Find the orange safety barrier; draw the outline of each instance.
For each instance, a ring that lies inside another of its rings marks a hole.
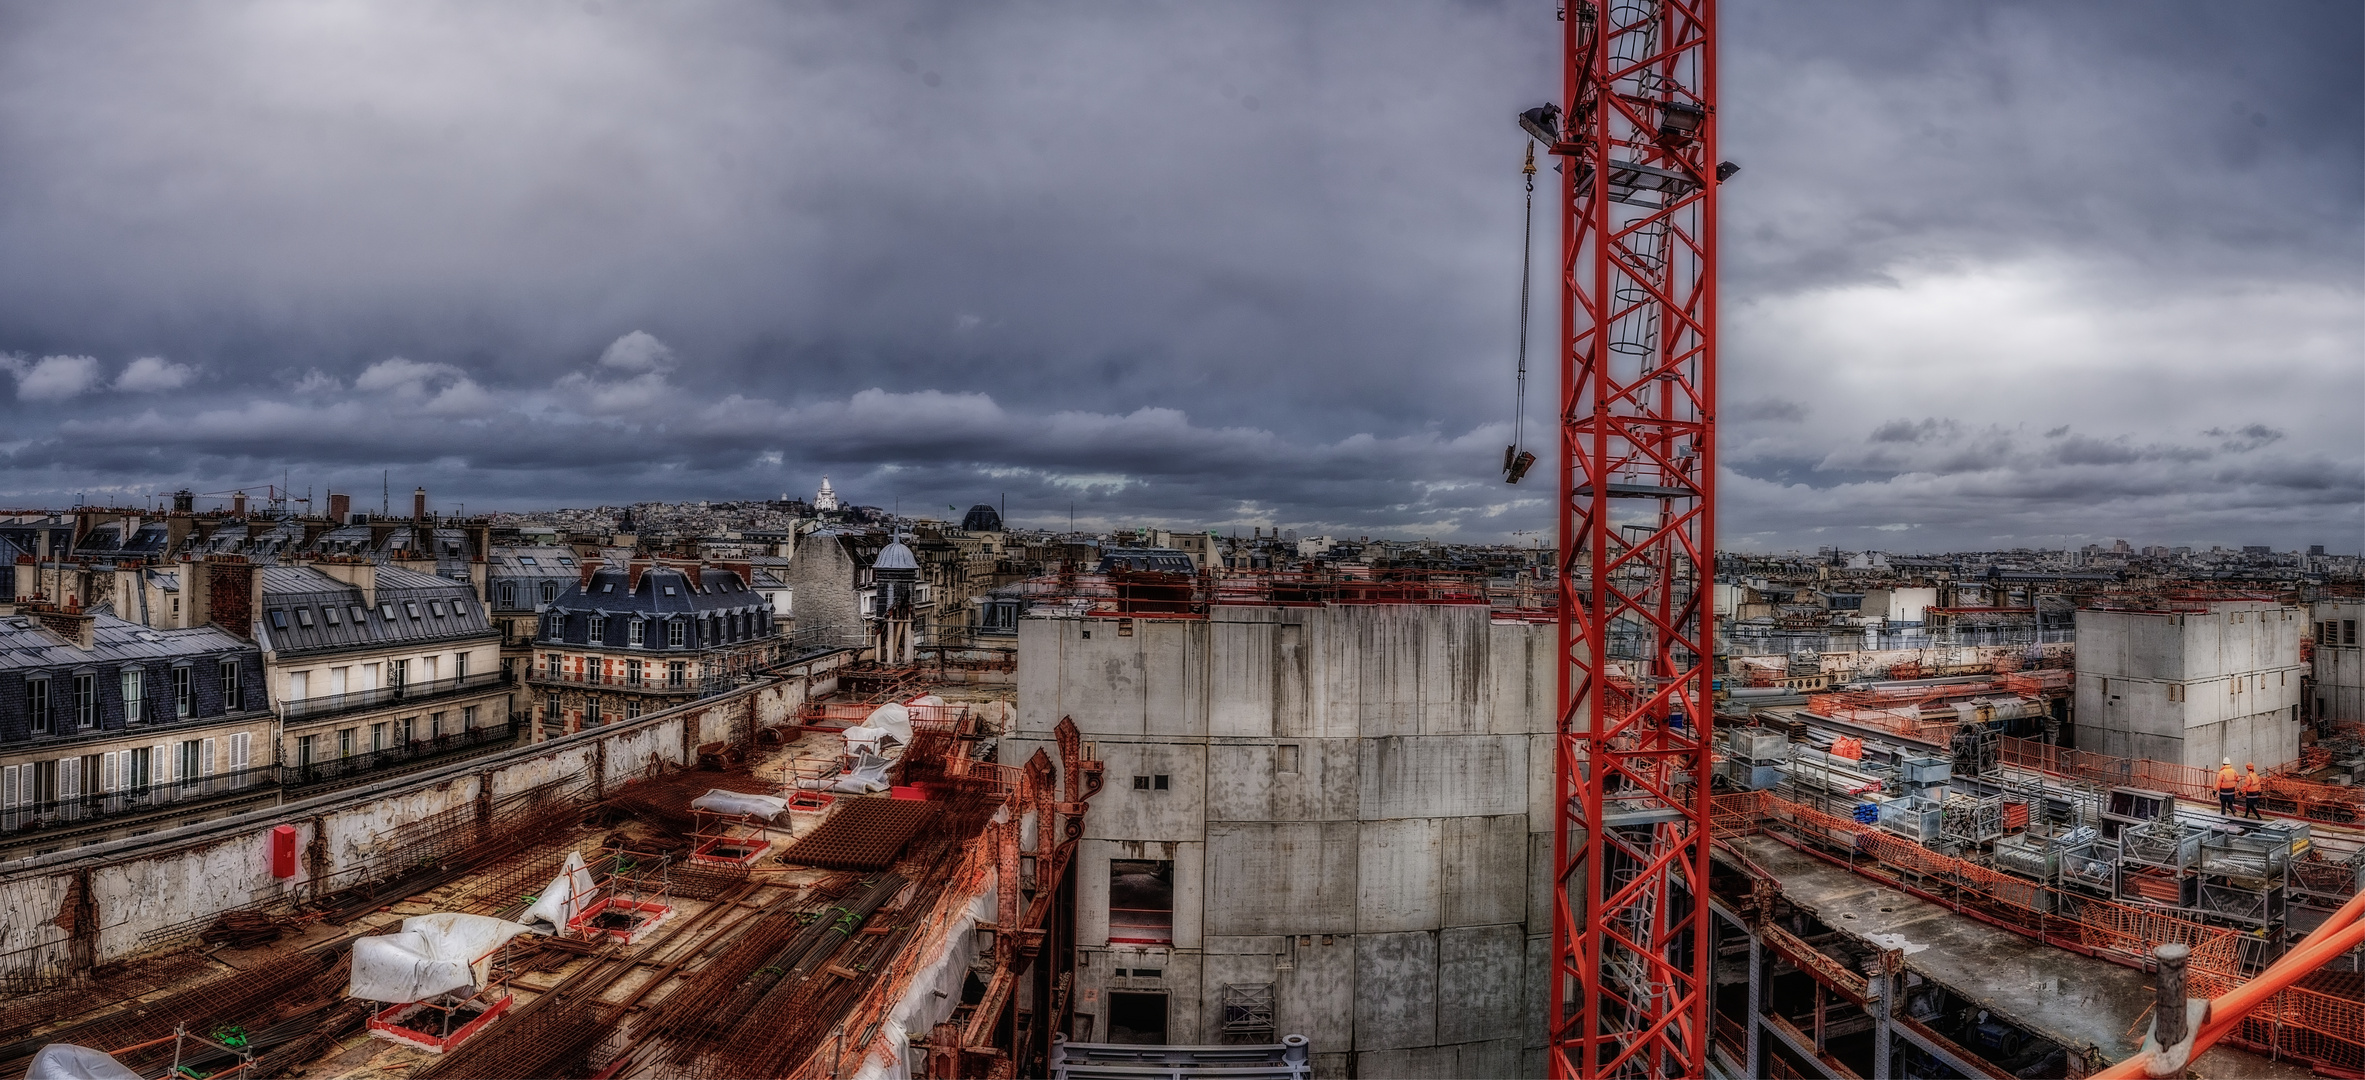
[[[1869,825],[1819,811],[1763,791],[1713,798],[1712,834],[1720,840],[1761,833],[1961,913],[2074,951],[2142,968],[2158,945],[2174,942],[2189,946],[2188,994],[2219,999],[2242,988],[2241,933],[2157,911],[2052,887],[1950,857]],[[2324,972],[2296,979],[2225,1025],[2223,1038],[2252,1050],[2303,1060],[2329,1075],[2365,1077],[2365,1005],[2352,973]],[[2338,931],[2338,916],[2301,945],[2334,944],[2325,934]],[[2345,911],[2365,909],[2362,893]]]
[[[2166,792],[2208,804],[2216,800],[2216,771],[2144,759],[2125,758],[2051,746],[2029,739],[2005,737],[2000,740],[2000,760],[2002,764],[2107,786],[2126,786]],[[2265,775],[2262,810],[2282,816],[2338,824],[2365,824],[2365,790],[2318,783],[2277,771]],[[2304,755],[2294,768],[2306,768]]]

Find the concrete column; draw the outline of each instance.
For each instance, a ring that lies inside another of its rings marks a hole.
[[[1766,975],[1763,948],[1757,931],[1752,927],[1749,934],[1747,1003],[1748,1022],[1745,1030],[1744,1071],[1749,1077],[1766,1075],[1761,1036],[1763,1008],[1762,998]]]
[[[2190,952],[2189,946],[2169,942],[2156,947],[2157,975],[2154,1021],[2155,1039],[2161,1047],[2174,1047],[2183,1042],[2187,1036],[2186,997],[2186,967]]]
[[[1885,956],[1879,956],[1867,963],[1867,1010],[1871,1015],[1873,1026],[1873,1058],[1871,1080],[1888,1080],[1892,1077],[1891,1006],[1892,977],[1889,973]]]

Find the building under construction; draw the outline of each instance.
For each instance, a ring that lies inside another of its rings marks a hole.
[[[0,879],[10,917],[0,931],[7,1002],[0,1006],[0,1076],[49,1075],[102,1054],[140,1075],[491,1077],[1043,1075],[1066,1048],[1054,1046],[1071,994],[1073,856],[1099,782],[1073,727],[1060,728],[1042,751],[995,760],[994,726],[1009,710],[1008,674],[933,688],[915,673],[842,666],[843,657],[683,707],[309,803],[13,864]]]

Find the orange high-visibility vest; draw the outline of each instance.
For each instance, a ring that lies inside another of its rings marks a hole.
[[[2262,787],[2262,777],[2254,771],[2246,773],[2243,778],[2241,791],[2247,795],[2259,794]]]
[[[2229,765],[2221,766],[2217,786],[2220,792],[2232,792],[2236,790],[2238,785],[2235,769]]]

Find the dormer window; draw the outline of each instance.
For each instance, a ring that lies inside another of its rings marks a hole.
[[[269,610],[269,619],[274,630],[283,631],[288,628],[288,622],[285,610],[275,608]]]
[[[505,607],[514,607],[516,600],[516,587],[514,583],[502,583],[499,594],[500,603]]]
[[[684,648],[686,634],[685,625],[681,620],[672,620],[667,623],[667,645],[671,648]]]
[[[332,605],[322,607],[322,612],[328,626],[341,626],[339,610]]]
[[[644,624],[642,620],[635,619],[628,622],[627,644],[632,647],[638,647],[644,644]]]
[[[419,605],[414,601],[404,601],[404,609],[409,618],[417,621],[420,617]]]
[[[439,600],[430,600],[429,605],[430,613],[435,617],[440,618],[445,617],[446,613],[444,601]]]
[[[541,587],[541,596],[544,603],[554,602],[558,595],[558,586],[556,582],[544,581]]]
[[[394,605],[389,601],[379,603],[379,612],[382,619],[389,622],[393,621],[395,617]]]
[[[315,621],[312,609],[308,607],[295,609],[298,624],[304,628],[309,629],[314,626]]]
[[[588,639],[591,644],[601,644],[604,640],[606,618],[595,615],[588,618]]]

